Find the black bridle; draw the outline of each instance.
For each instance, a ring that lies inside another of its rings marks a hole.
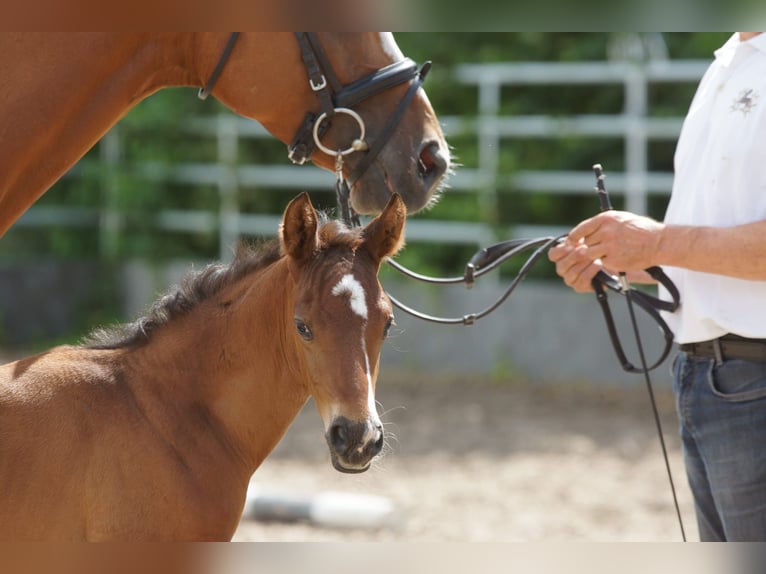
[[[395,131],[409,104],[422,84],[431,67],[431,61],[425,62],[419,70],[414,61],[408,58],[395,62],[344,86],[339,81],[316,33],[308,32],[297,32],[296,34],[311,89],[315,92],[320,102],[320,113],[308,112],[288,149],[288,157],[293,163],[304,164],[318,148],[325,153],[336,157],[336,192],[342,218],[348,225],[359,225],[359,220],[350,205],[350,190],[372,164]],[[410,84],[400,103],[371,146],[365,140],[365,125],[362,119],[352,108],[375,95],[404,83]],[[333,117],[338,114],[348,114],[359,124],[360,134],[347,149],[331,150],[322,144],[321,139],[329,128]],[[364,153],[362,159],[353,166],[349,177],[344,177],[342,158],[355,151]]]
[[[198,95],[199,99],[206,100],[211,93],[223,69],[229,58],[240,33],[238,32],[232,32],[216,65],[204,87],[199,90]]]
[[[431,61],[426,62],[419,68],[409,57],[393,63],[344,86],[340,82],[322,46],[317,34],[313,32],[295,32],[296,37],[307,74],[310,88],[316,95],[320,104],[320,113],[307,112],[298,130],[288,148],[288,157],[294,164],[302,164],[309,160],[317,149],[336,158],[336,172],[338,179],[336,190],[344,221],[350,224],[358,224],[358,218],[349,205],[350,190],[372,164],[395,131],[407,108],[423,82],[431,66]],[[382,92],[405,83],[410,84],[398,106],[371,145],[365,141],[366,127],[362,118],[353,108],[362,102]],[[322,138],[330,127],[332,118],[339,114],[349,115],[357,122],[360,133],[345,149],[329,149],[322,144]],[[233,49],[239,34],[235,31],[230,36],[218,62],[206,84],[198,93],[200,99],[206,99],[211,92]],[[352,168],[348,178],[344,176],[342,158],[354,152],[363,153],[362,157]]]

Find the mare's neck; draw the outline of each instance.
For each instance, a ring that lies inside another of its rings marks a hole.
[[[155,91],[167,86],[199,84],[194,59],[195,50],[193,34],[134,34],[92,33],[32,34],[6,34],[0,42],[0,70],[0,107],[3,111],[0,142],[0,237],[22,212],[60,177],[89,149],[134,105]]]
[[[236,456],[248,477],[275,447],[308,398],[308,390],[303,382],[301,362],[293,333],[291,283],[286,260],[280,260],[263,270],[244,278],[183,317],[162,328],[145,347],[139,350],[141,372],[134,373],[133,380],[153,397],[145,402],[155,405],[155,417],[184,408],[197,416],[204,412],[204,425],[213,428],[225,448]],[[154,379],[147,389],[147,377]]]

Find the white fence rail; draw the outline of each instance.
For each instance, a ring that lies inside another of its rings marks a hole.
[[[649,107],[649,86],[658,83],[696,83],[706,69],[707,61],[664,61],[639,64],[605,62],[465,64],[454,69],[454,81],[462,85],[477,87],[477,109],[459,117],[442,117],[448,140],[451,135],[476,136],[477,167],[460,167],[451,181],[449,193],[462,192],[478,193],[485,210],[491,211],[497,203],[498,188],[507,187],[531,193],[579,193],[593,186],[592,173],[550,170],[501,173],[498,154],[501,142],[515,138],[542,138],[552,140],[574,136],[619,138],[625,142],[625,173],[609,172],[610,192],[625,195],[627,210],[645,213],[648,194],[669,192],[672,174],[649,171],[646,151],[651,140],[675,140],[680,130],[682,117],[662,118],[652,117]],[[328,190],[334,185],[334,175],[311,166],[271,165],[237,163],[239,145],[244,139],[271,137],[258,123],[228,114],[222,114],[216,117],[192,119],[185,128],[195,135],[214,138],[217,143],[216,163],[189,163],[170,166],[148,163],[139,167],[139,174],[149,180],[168,181],[192,186],[202,184],[215,185],[219,197],[218,212],[168,210],[157,214],[156,225],[166,231],[218,232],[221,258],[229,257],[230,247],[240,234],[274,235],[280,214],[248,214],[240,210],[239,191],[242,186],[292,190]],[[601,86],[622,84],[624,91],[624,109],[619,114],[558,117],[542,115],[502,116],[500,103],[503,87],[515,85],[559,86],[564,84]],[[112,249],[120,231],[121,215],[106,201],[102,208],[92,210],[61,207],[33,207],[18,221],[17,226],[99,225],[104,251]],[[496,239],[489,223],[423,220],[413,219],[408,226],[408,240],[483,245]],[[101,145],[101,161],[117,169],[124,138],[118,126],[107,134]],[[559,230],[528,225],[515,227],[516,235],[538,235]],[[102,184],[106,189],[117,184],[106,172]]]

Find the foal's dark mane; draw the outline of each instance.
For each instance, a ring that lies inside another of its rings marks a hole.
[[[174,319],[186,314],[203,302],[218,294],[223,288],[242,279],[246,276],[269,266],[282,258],[279,240],[275,240],[256,246],[240,243],[231,263],[212,263],[199,270],[189,271],[178,286],[173,286],[166,294],[153,303],[145,315],[133,322],[95,330],[84,339],[84,346],[91,349],[114,349],[136,347],[148,342],[154,332]],[[350,230],[337,221],[326,221],[326,216],[321,216],[321,226],[319,230],[320,250],[344,246],[354,250],[362,241],[361,230]]]

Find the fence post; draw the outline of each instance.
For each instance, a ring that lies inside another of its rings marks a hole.
[[[99,153],[102,164],[101,177],[101,190],[102,200],[99,212],[99,249],[102,259],[112,260],[117,256],[119,249],[119,242],[122,219],[118,204],[119,171],[122,155],[122,145],[120,127],[116,124],[105,135],[102,139],[99,146]]]
[[[648,209],[647,192],[648,180],[647,176],[648,168],[648,140],[646,126],[648,102],[648,80],[645,65],[636,63],[628,67],[624,78],[625,86],[625,99],[626,131],[624,135],[625,147],[625,210],[639,214],[646,214]]]
[[[237,171],[238,167],[238,133],[236,117],[230,113],[222,113],[217,116],[218,180],[218,187],[220,203],[219,208],[219,255],[221,261],[230,261],[233,256],[233,249],[239,237],[239,188]]]
[[[479,115],[478,132],[478,167],[481,180],[478,192],[479,207],[484,221],[497,223],[498,212],[497,191],[497,178],[499,167],[499,150],[500,140],[496,125],[496,120],[500,110],[501,85],[496,79],[483,76],[479,80],[479,92],[478,111]]]

